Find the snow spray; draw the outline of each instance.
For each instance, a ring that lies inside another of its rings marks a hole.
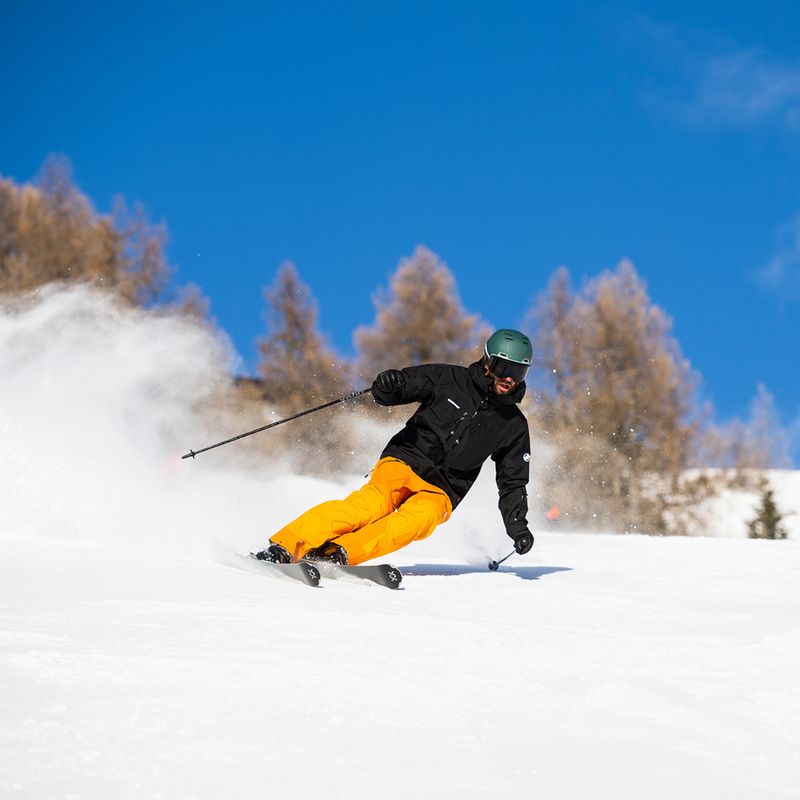
[[[262,477],[221,460],[193,470],[191,475],[180,468],[181,443],[190,435],[213,435],[207,420],[197,412],[198,405],[226,387],[236,362],[234,350],[222,335],[188,316],[133,308],[94,288],[50,286],[29,295],[0,300],[0,485],[4,488],[0,509],[0,535],[89,537],[152,546],[203,544],[229,530],[246,530],[264,519]]]

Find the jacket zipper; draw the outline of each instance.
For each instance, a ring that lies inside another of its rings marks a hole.
[[[453,440],[454,444],[446,449],[446,453],[449,453],[462,444],[462,438],[466,439],[466,436],[469,432],[469,426],[487,404],[487,399],[484,397],[470,417],[468,411],[463,414],[459,418],[448,436],[447,443]],[[459,430],[459,426],[466,418],[466,421]],[[456,436],[457,429],[459,434]]]

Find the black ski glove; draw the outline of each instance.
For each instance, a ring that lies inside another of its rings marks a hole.
[[[405,379],[401,371],[392,369],[381,372],[373,383],[372,387],[373,395],[376,391],[386,395],[394,395],[405,383]]]
[[[522,555],[528,553],[534,545],[534,537],[528,530],[526,532],[513,537],[514,544],[514,548],[518,554]]]

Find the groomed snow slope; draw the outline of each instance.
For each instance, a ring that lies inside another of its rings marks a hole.
[[[796,541],[760,542],[730,538],[669,539],[556,532],[539,534],[531,555],[511,558],[498,573],[487,572],[486,562],[507,552],[489,470],[454,518],[432,537],[397,554],[406,574],[403,591],[330,581],[318,590],[226,566],[229,553],[260,547],[270,532],[314,501],[342,495],[360,483],[360,475],[329,482],[293,475],[277,465],[239,471],[230,452],[181,463],[170,442],[184,438],[187,448],[215,440],[214,432],[199,430],[183,397],[204,392],[225,356],[204,334],[182,323],[119,312],[94,294],[54,292],[26,312],[0,315],[0,487],[0,797],[18,798],[595,797],[790,798],[800,785],[798,664],[800,659],[800,554]]]

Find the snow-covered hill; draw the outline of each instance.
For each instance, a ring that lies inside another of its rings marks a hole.
[[[489,470],[453,519],[430,538],[397,554],[406,575],[402,592],[338,582],[316,589],[227,567],[228,553],[262,546],[270,533],[312,502],[344,494],[362,480],[358,475],[327,481],[294,475],[278,463],[239,469],[234,450],[181,463],[175,441],[190,447],[217,439],[219,431],[200,430],[186,399],[208,392],[224,369],[225,351],[205,333],[184,323],[121,312],[93,294],[61,292],[22,314],[0,313],[0,798],[303,798],[418,797],[797,798],[800,775],[797,666],[800,661],[800,554],[796,517],[790,518],[794,541],[770,542],[743,540],[743,511],[723,506],[725,537],[670,539],[544,531],[528,557],[513,557],[495,574],[486,569],[487,560],[508,553]],[[778,502],[798,510],[798,473],[778,477]]]

